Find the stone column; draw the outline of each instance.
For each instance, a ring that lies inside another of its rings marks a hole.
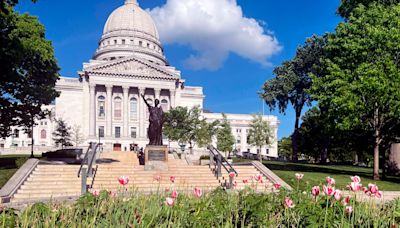
[[[161,89],[156,88],[155,90],[154,88],[155,93],[155,97],[154,102],[155,100],[156,99],[160,100],[160,97]]]
[[[96,86],[95,84],[91,84],[89,85],[90,97],[90,102],[89,109],[90,107],[89,114],[89,136],[95,138],[96,136],[96,97],[96,93],[95,88],[96,90]]]
[[[175,104],[176,104],[175,100],[176,92],[175,90],[170,90],[170,106],[171,108],[175,108]]]
[[[111,85],[106,85],[106,137],[112,137],[112,92],[113,86]]]
[[[145,88],[141,87],[139,89],[138,87],[139,98],[138,96],[139,114],[139,127],[138,131],[139,135],[139,138],[145,138],[146,134],[145,133],[145,104],[142,97],[140,96],[145,93]]]
[[[128,106],[129,98],[129,86],[123,86],[123,122],[123,137],[128,137],[129,121],[128,122],[130,112],[129,111],[128,109],[129,105]]]

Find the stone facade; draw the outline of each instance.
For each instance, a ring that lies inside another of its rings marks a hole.
[[[198,106],[202,109],[204,96],[202,87],[196,87],[186,86],[180,72],[167,64],[155,25],[148,14],[140,8],[135,0],[127,0],[124,5],[115,10],[107,21],[98,48],[90,61],[83,64],[83,69],[78,72],[79,78],[61,77],[55,88],[62,93],[56,100],[54,104],[43,108],[52,110],[53,115],[47,119],[38,121],[33,134],[34,144],[37,149],[54,146],[51,135],[55,127],[54,118],[62,118],[71,126],[80,126],[82,133],[83,139],[82,146],[91,141],[101,141],[105,146],[106,150],[128,151],[133,147],[144,148],[148,141],[147,136],[148,118],[147,109],[140,95],[144,94],[146,100],[151,104],[158,98],[165,112],[174,107],[181,106],[191,107]],[[257,154],[257,149],[247,145],[246,141],[251,115],[227,114],[236,140],[235,148],[239,151],[249,151]],[[0,152],[29,148],[30,138],[20,130],[18,137],[14,136],[0,141]],[[270,146],[262,149],[262,154],[272,157],[277,157],[277,131],[279,122],[276,116],[263,116],[273,128],[275,135],[275,142]],[[204,117],[210,120],[222,120],[222,113],[203,113]],[[175,143],[166,141],[170,147],[178,149],[180,147]],[[202,151],[200,147],[195,149]]]

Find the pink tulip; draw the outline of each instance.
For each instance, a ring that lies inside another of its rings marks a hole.
[[[323,186],[324,194],[328,196],[330,196],[334,195],[335,189],[334,187],[330,186]]]
[[[351,178],[352,182],[360,183],[361,182],[361,178],[360,177],[356,175],[357,176],[352,176]]]
[[[255,176],[255,180],[261,183],[263,182],[262,177],[262,175],[258,174],[256,175]]]
[[[375,197],[380,198],[382,197],[383,193],[382,191],[378,191],[375,195]]]
[[[338,202],[340,200],[342,196],[342,192],[339,190],[335,190],[334,193],[334,197]]]
[[[281,184],[277,183],[274,184],[275,189],[277,189],[277,190],[281,188]]]
[[[98,190],[93,190],[92,193],[93,196],[98,197],[100,195],[100,191]]]
[[[345,209],[345,211],[347,214],[351,214],[353,212],[353,208],[350,206],[346,206]]]
[[[175,199],[173,198],[167,197],[165,202],[167,206],[174,206],[175,203]]]
[[[368,188],[366,187],[362,187],[362,191],[365,193],[369,192],[368,191]]]
[[[376,194],[379,190],[378,191],[378,186],[374,184],[370,184],[372,183],[368,184],[368,189],[372,194]]]
[[[327,178],[326,176],[326,182],[327,184],[332,186],[335,185],[335,179],[330,177],[329,175]]]
[[[312,187],[312,192],[311,190],[312,195],[316,197],[317,196],[320,194],[320,187],[319,186],[316,186]]]
[[[247,184],[249,180],[247,179],[243,179],[243,183]]]
[[[297,180],[299,180],[303,179],[304,175],[305,174],[297,173],[296,172],[295,176]]]
[[[286,208],[294,208],[295,207],[295,203],[294,205],[293,200],[288,197],[286,197],[284,201],[284,204]]]
[[[175,189],[173,192],[172,190],[171,197],[175,199],[176,199],[178,195],[178,193]]]
[[[129,182],[129,177],[125,176],[122,176],[118,178],[119,183],[122,185],[127,185]]]
[[[117,192],[115,191],[110,191],[109,194],[111,198],[113,198],[117,197]]]
[[[236,176],[235,172],[229,172],[229,176],[230,178],[234,178]]]
[[[194,195],[198,198],[201,198],[203,193],[202,194],[202,190],[200,188],[196,187],[195,187],[193,191]]]
[[[170,176],[170,180],[173,184],[175,181],[176,177],[174,176]]]
[[[165,192],[169,192],[170,190],[170,188],[165,188]]]
[[[359,182],[351,182],[350,186],[349,184],[348,187],[349,189],[354,192],[360,191],[362,186]]]
[[[349,204],[350,202],[351,197],[349,196],[345,197],[342,201],[342,204],[345,206]]]
[[[159,182],[161,180],[161,176],[157,175],[159,176],[156,176],[152,179],[155,181]]]

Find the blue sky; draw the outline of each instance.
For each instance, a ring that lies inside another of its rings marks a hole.
[[[180,69],[187,85],[203,86],[206,97],[204,105],[206,109],[216,112],[237,113],[257,113],[262,112],[262,102],[257,94],[264,82],[272,77],[273,66],[277,66],[283,61],[293,57],[297,46],[302,44],[306,38],[314,34],[322,34],[333,30],[341,19],[334,14],[341,0],[304,0],[300,1],[288,0],[237,0],[237,5],[241,7],[244,17],[255,19],[265,29],[265,33],[275,37],[278,41],[282,50],[267,59],[270,66],[265,65],[251,59],[242,57],[241,53],[231,53],[218,69],[193,69],[186,64],[185,60],[196,52],[191,44],[173,43],[164,45],[165,52],[170,64]],[[17,5],[17,10],[21,12],[28,12],[39,17],[40,22],[45,25],[47,38],[52,41],[61,71],[62,76],[77,77],[76,72],[82,68],[82,63],[88,61],[96,50],[98,42],[102,34],[103,27],[109,15],[114,9],[123,4],[123,0],[114,0],[84,1],[76,0],[62,1],[40,0],[35,5],[26,0]],[[271,111],[265,106],[265,114],[277,115],[281,123],[279,129],[279,138],[290,135],[293,130],[294,120],[294,111],[289,107],[285,115],[281,114],[276,111]],[[164,6],[167,0],[139,0],[140,7],[147,9]],[[186,0],[181,0],[182,4]]]

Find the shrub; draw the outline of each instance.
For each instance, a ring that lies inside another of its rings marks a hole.
[[[201,157],[200,155],[200,160],[209,160],[210,158],[210,156],[208,155],[202,155]]]
[[[17,158],[15,161],[16,166],[17,168],[21,168],[29,158],[25,157],[19,157],[21,158]]]

